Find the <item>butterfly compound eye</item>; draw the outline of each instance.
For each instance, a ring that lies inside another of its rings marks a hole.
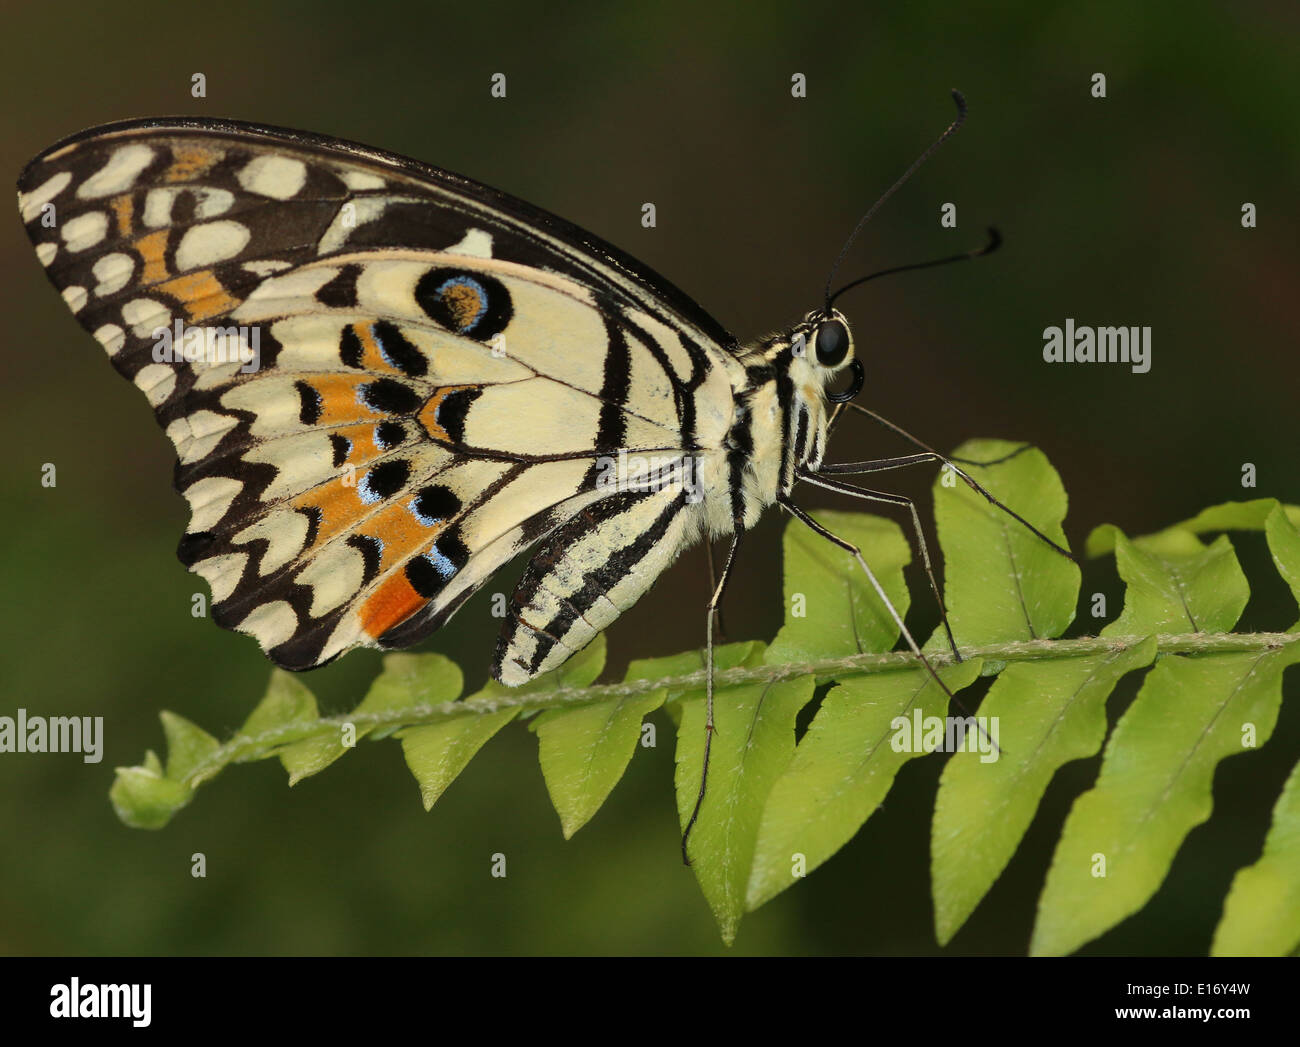
[[[821,323],[818,328],[815,340],[815,350],[818,361],[824,366],[830,368],[839,367],[844,361],[850,349],[850,338],[846,325],[838,319],[832,318]]]

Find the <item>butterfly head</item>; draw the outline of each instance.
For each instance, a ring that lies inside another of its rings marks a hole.
[[[864,381],[863,366],[856,356],[851,330],[843,314],[837,309],[831,308],[809,312],[792,333],[791,341],[796,359],[805,365],[807,381],[820,387],[826,399],[834,403],[841,403],[853,398],[861,391]],[[851,373],[851,380],[846,389],[833,389],[846,369]]]

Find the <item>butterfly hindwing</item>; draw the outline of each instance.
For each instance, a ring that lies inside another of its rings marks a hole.
[[[638,454],[678,463],[719,447],[731,418],[730,339],[691,300],[610,247],[534,208],[454,175],[330,140],[240,125],[180,121],[121,125],[89,133],[36,159],[20,180],[20,208],[43,265],[78,319],[106,348],[115,367],[145,393],[177,451],[176,483],[194,514],[179,556],[212,586],[214,620],[255,636],[276,662],[297,669],[318,665],[356,645],[405,646],[437,627],[503,563],[559,528],[588,578],[546,579],[569,600],[585,585],[588,615],[611,619],[592,586],[616,587],[616,557],[682,493],[614,495]],[[559,653],[595,635],[588,626],[555,640]],[[557,654],[532,652],[526,677],[550,667]],[[508,621],[502,648],[513,653],[519,626]],[[664,561],[662,535],[643,549]],[[523,601],[545,599],[542,584]]]

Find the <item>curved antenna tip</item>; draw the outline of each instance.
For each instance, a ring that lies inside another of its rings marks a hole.
[[[904,184],[927,159],[938,149],[940,145],[958,131],[967,116],[967,107],[964,95],[954,87],[951,92],[958,109],[958,115],[939,136],[885,192],[881,195],[856,224],[832,265],[825,283],[824,295],[828,309],[833,298],[831,289],[839,268],[862,229],[887,199]]]
[[[986,228],[990,240],[984,245],[959,254],[924,262],[893,267],[873,273],[845,284],[827,298],[827,308],[831,307],[836,299],[849,290],[882,276],[958,262],[983,257],[996,251],[1002,244],[1002,238],[997,228],[991,226]]]

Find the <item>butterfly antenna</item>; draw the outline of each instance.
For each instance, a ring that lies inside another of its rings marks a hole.
[[[852,281],[842,287],[829,297],[826,304],[828,308],[845,292],[876,278],[902,272],[928,268],[982,257],[995,251],[1002,245],[1002,239],[998,230],[992,226],[987,229],[989,241],[981,247],[957,254],[930,261],[893,267],[870,274]]]
[[[828,310],[833,297],[831,288],[838,269],[862,229],[888,198],[903,185],[928,158],[937,150],[939,146],[959,129],[967,116],[967,106],[963,95],[958,89],[952,89],[951,93],[958,110],[958,115],[928,149],[923,152],[904,173],[871,207],[860,219],[837,256],[827,278],[825,288],[825,297]]]

